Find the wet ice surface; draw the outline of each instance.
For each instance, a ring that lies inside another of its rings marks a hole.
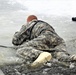
[[[5,65],[14,64],[18,64],[22,63],[22,59],[17,56],[16,54],[16,50],[11,48],[8,48],[0,47],[0,67]]]

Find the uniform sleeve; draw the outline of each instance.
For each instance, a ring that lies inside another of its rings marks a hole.
[[[28,40],[28,34],[27,36],[26,32],[23,32],[26,30],[26,26],[24,25],[23,25],[19,32],[15,32],[15,33],[12,40],[12,44],[16,45],[20,45],[25,41],[26,41],[27,38]]]

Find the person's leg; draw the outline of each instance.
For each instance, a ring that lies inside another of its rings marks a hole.
[[[64,42],[59,45],[55,47],[56,51],[57,52],[55,52],[51,55],[59,60],[64,61],[76,61],[76,55],[72,55],[67,52],[67,48],[66,47],[65,42]]]
[[[22,47],[24,48],[19,48],[16,53],[18,56],[24,58],[24,60],[27,64],[28,61],[30,63],[34,61],[35,59],[36,61],[36,59],[39,55],[39,54],[43,52],[41,51],[39,51],[31,47]]]
[[[56,52],[52,53],[52,56],[60,61],[68,62],[71,61],[69,62],[76,61],[76,55],[72,55],[65,52]]]
[[[39,66],[45,63],[45,62],[50,61],[52,57],[50,53],[41,51],[39,50],[37,50],[31,47],[24,47],[17,50],[17,55],[23,58],[24,58],[25,65],[26,64],[30,64],[30,67],[34,68]]]
[[[70,61],[70,55],[64,52],[55,52],[51,54],[53,55],[52,56],[60,61]]]

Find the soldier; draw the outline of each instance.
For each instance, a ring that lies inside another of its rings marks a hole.
[[[31,65],[33,66],[38,64],[36,64],[37,62],[40,63],[46,62],[51,60],[49,59],[53,58],[51,57],[56,58],[60,60],[63,56],[65,59],[65,57],[69,58],[69,55],[66,51],[66,46],[64,40],[57,34],[52,26],[47,23],[43,21],[39,20],[38,19],[35,15],[31,15],[29,16],[28,16],[27,20],[27,24],[22,26],[22,27],[18,33],[17,31],[14,35],[12,42],[15,46],[18,46],[17,53],[17,55],[25,59],[25,61],[28,61],[33,64]]]

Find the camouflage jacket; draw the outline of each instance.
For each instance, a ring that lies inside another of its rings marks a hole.
[[[64,43],[64,40],[60,37],[59,36],[55,31],[53,27],[47,23],[43,21],[39,20],[35,20],[31,22],[25,25],[24,24],[18,33],[17,31],[14,35],[12,42],[14,45],[23,45],[24,43],[24,46],[29,47],[31,47],[42,50],[47,50],[57,47],[58,46],[61,50],[60,45],[62,48],[62,45],[66,45],[62,43]]]

